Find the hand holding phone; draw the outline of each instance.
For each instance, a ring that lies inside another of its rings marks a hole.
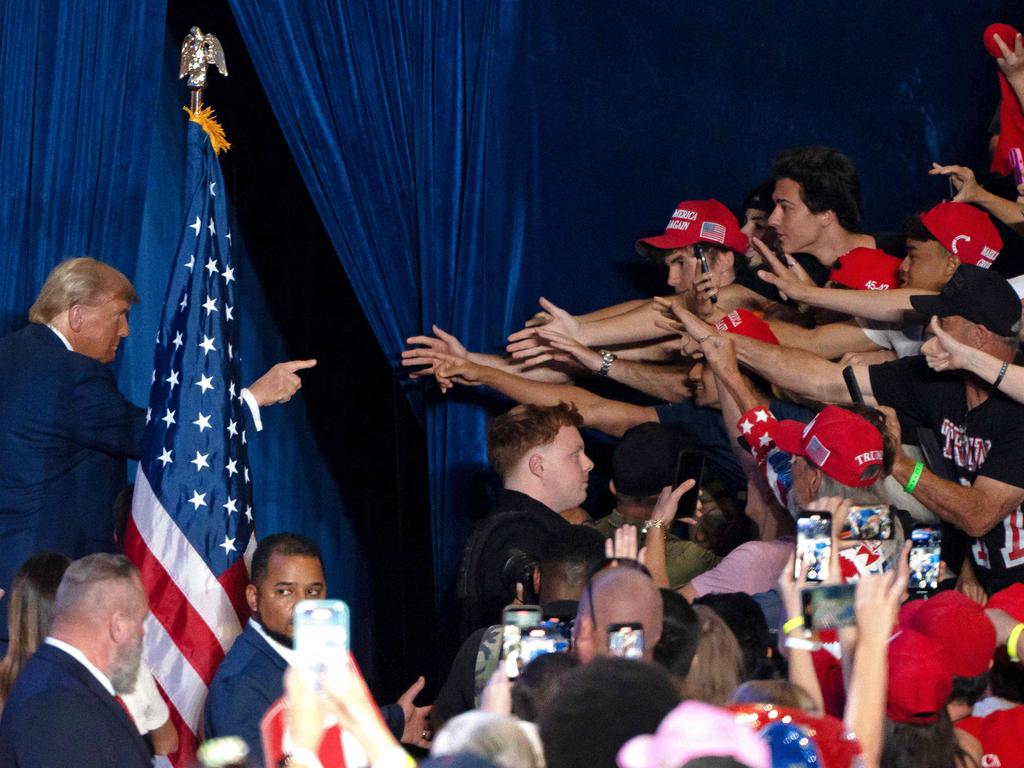
[[[832,517],[830,512],[802,511],[797,521],[797,539],[794,578],[799,579],[802,570],[806,569],[806,581],[811,582],[820,582],[826,580],[830,572],[832,549]]]
[[[911,540],[912,544],[909,555],[910,578],[909,583],[910,590],[922,595],[929,595],[937,590],[940,577],[940,569],[942,534],[941,527],[921,526],[914,529],[911,533]]]
[[[633,622],[634,623],[617,623],[609,624],[607,628],[607,634],[608,650],[612,655],[628,659],[642,659],[644,651],[644,633],[642,624]]]
[[[349,669],[350,629],[350,616],[348,606],[341,600],[303,600],[296,605],[294,611],[294,649],[300,665],[314,691],[318,693],[325,691],[328,683],[343,680]]]

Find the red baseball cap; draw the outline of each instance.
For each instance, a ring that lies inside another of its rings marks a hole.
[[[713,200],[681,201],[676,207],[663,234],[638,240],[636,244],[637,251],[642,255],[648,255],[647,249],[670,250],[691,246],[698,242],[722,246],[733,251],[744,252],[748,246],[748,239],[740,230],[740,226],[736,218],[726,206]]]
[[[937,644],[942,650],[946,668],[952,675],[960,677],[973,677],[988,671],[996,646],[996,632],[983,607],[958,591],[943,591],[928,600],[913,601],[904,605],[900,612],[900,625],[925,635]]]
[[[1024,584],[1016,583],[993,594],[988,600],[985,609],[1001,609],[1017,621],[1024,623]]]
[[[767,322],[752,312],[742,309],[736,309],[714,324],[718,329],[725,332],[741,335],[774,345],[779,345],[780,343]]]
[[[883,441],[881,433],[866,419],[850,411],[835,405],[827,405],[807,424],[792,420],[776,421],[769,426],[769,434],[779,448],[791,454],[803,456],[829,476],[847,486],[864,487],[872,484],[883,476]]]
[[[836,262],[829,276],[830,280],[841,285],[858,290],[885,290],[898,287],[898,276],[901,260],[886,253],[879,249],[858,247],[841,256]]]
[[[1004,243],[989,216],[982,211],[968,204],[953,202],[942,202],[920,216],[921,222],[925,227],[944,247],[958,258],[961,263],[988,268],[998,256]]]
[[[921,633],[902,628],[889,642],[888,653],[889,668],[886,713],[887,717],[897,723],[919,725],[932,724],[937,721],[952,692],[952,676],[943,664],[941,651],[936,643]]]

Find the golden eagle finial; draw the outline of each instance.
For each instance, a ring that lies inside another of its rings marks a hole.
[[[187,84],[191,92],[191,106],[194,111],[198,111],[202,101],[202,93],[207,85],[207,65],[215,65],[222,75],[228,75],[223,49],[217,37],[211,34],[205,34],[197,27],[192,27],[182,43],[179,73],[179,79],[188,76]]]

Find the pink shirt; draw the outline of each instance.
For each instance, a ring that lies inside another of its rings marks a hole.
[[[707,594],[740,592],[752,595],[768,591],[775,588],[784,567],[795,547],[795,537],[787,536],[771,541],[752,541],[744,543],[732,551],[715,567],[695,577],[690,583],[698,597]]]

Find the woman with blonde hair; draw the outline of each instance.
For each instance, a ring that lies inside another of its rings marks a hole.
[[[697,604],[694,608],[699,620],[699,638],[696,651],[689,671],[683,679],[680,688],[683,698],[697,700],[718,706],[726,705],[733,691],[738,687],[742,679],[743,667],[743,657],[737,640],[726,624],[711,608]]]

